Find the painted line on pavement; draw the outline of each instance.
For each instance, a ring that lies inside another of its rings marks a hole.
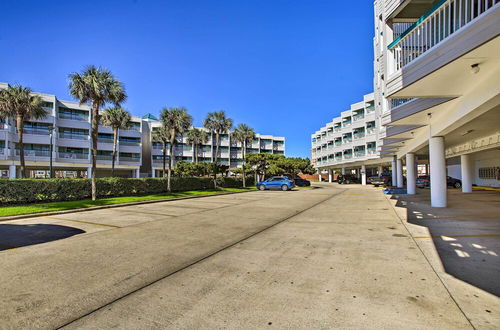
[[[478,237],[500,237],[500,234],[480,234],[476,235],[443,235],[423,236],[419,236],[413,237],[416,239],[423,239],[442,238],[459,238]]]
[[[101,226],[116,228],[121,228],[120,226],[105,224],[92,222],[88,221],[78,220],[73,219],[63,218],[52,216],[44,216],[41,218],[47,218],[55,220],[66,221],[81,223],[94,225]]]

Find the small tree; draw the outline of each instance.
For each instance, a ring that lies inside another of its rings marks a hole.
[[[34,95],[29,87],[17,86],[8,86],[8,88],[0,90],[0,118],[5,118],[9,117],[14,118],[18,135],[18,145],[20,153],[20,172],[21,178],[27,177],[26,172],[23,137],[24,122],[30,119],[40,119],[47,116],[47,111],[42,108],[43,101],[40,96]]]
[[[252,129],[248,126],[244,124],[239,124],[235,129],[232,136],[233,136],[235,140],[241,143],[242,149],[242,168],[244,169],[245,168],[246,160],[246,154],[247,144],[252,142],[255,137],[255,133],[253,129]],[[246,176],[243,170],[243,187],[246,187]]]
[[[187,138],[187,142],[193,146],[193,150],[194,160],[195,163],[198,163],[199,147],[208,142],[209,138],[209,134],[205,131],[201,129],[196,128],[192,128],[192,129],[188,131]]]
[[[171,174],[173,165],[173,161],[175,157],[173,148],[176,143],[178,135],[188,130],[192,123],[192,117],[188,113],[186,108],[182,107],[180,108],[174,107],[172,108],[164,108],[161,113],[160,117],[165,128],[170,131],[170,147],[170,155],[168,171],[167,180],[167,189],[170,193],[171,189]]]
[[[120,129],[129,129],[131,126],[131,116],[129,112],[119,107],[112,107],[104,110],[102,116],[102,124],[105,126],[110,126],[114,133],[113,142],[112,167],[112,171],[111,176],[114,177],[115,163],[116,159],[117,147],[118,135]]]
[[[98,128],[100,117],[100,109],[108,103],[112,103],[117,107],[127,98],[123,84],[114,77],[110,71],[93,66],[89,66],[84,69],[82,73],[73,73],[69,75],[70,82],[69,85],[70,94],[74,97],[79,100],[80,104],[90,102],[92,110],[91,138],[92,140],[92,200],[96,200],[97,196],[96,177],[97,144],[98,134]]]
[[[153,128],[152,135],[152,141],[157,142],[161,142],[162,144],[162,153],[163,157],[162,161],[163,165],[163,176],[166,177],[166,159],[167,151],[166,153],[167,146],[170,141],[170,130],[168,130],[165,126],[161,126],[154,129]]]
[[[255,171],[256,177],[260,176],[264,179],[268,170],[270,166],[274,164],[275,161],[284,156],[280,155],[263,153],[252,153],[247,155],[247,162],[253,167]],[[260,178],[255,178],[257,182]]]

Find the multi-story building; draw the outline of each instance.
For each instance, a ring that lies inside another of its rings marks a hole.
[[[26,165],[30,177],[48,177],[51,157],[56,177],[87,177],[91,172],[91,141],[90,137],[91,125],[91,109],[87,104],[60,100],[54,95],[37,93],[43,100],[47,116],[43,119],[27,121],[24,125],[24,149]],[[119,130],[115,168],[115,175],[127,177],[154,176],[162,166],[162,153],[158,143],[151,141],[151,131],[161,123],[153,116],[149,114],[143,117],[132,116],[132,127],[128,130]],[[0,177],[16,178],[19,172],[19,153],[17,132],[13,119],[0,120]],[[113,133],[110,127],[99,126],[98,135],[97,176],[109,176],[111,172],[111,165],[113,145]],[[285,154],[285,138],[257,134],[253,144],[247,147],[247,153],[260,152]],[[220,161],[234,168],[241,165],[241,146],[230,139],[230,135],[223,135],[219,153]],[[193,161],[193,147],[188,145],[184,135],[175,148],[176,160]],[[199,160],[212,161],[212,150],[215,150],[215,141],[203,146]],[[8,84],[0,83],[0,88],[6,88]]]
[[[499,0],[375,0],[374,65],[374,101],[376,122],[377,140],[377,152],[373,159],[356,159],[354,148],[350,148],[355,139],[344,146],[344,133],[349,141],[351,132],[336,131],[336,127],[344,129],[342,122],[352,116],[348,111],[313,135],[313,159],[318,170],[352,166],[357,166],[363,178],[366,165],[390,165],[393,186],[403,187],[405,180],[403,175],[406,171],[406,185],[408,194],[416,194],[416,168],[423,164],[430,170],[431,194],[431,206],[444,208],[447,204],[446,176],[449,175],[462,180],[462,192],[472,192],[472,184],[500,187],[500,5]]]
[[[90,159],[91,141],[90,136],[91,118],[90,107],[85,104],[60,100],[54,95],[37,93],[43,100],[47,115],[44,119],[26,121],[24,125],[24,150],[26,165],[30,177],[43,177],[48,176],[49,163],[52,156],[53,166],[57,176],[84,177],[91,171]],[[116,175],[138,177],[141,164],[142,122],[141,117],[132,117],[132,129],[119,131],[118,148],[115,167]],[[19,153],[17,132],[13,119],[0,121],[0,173],[2,177],[16,178],[19,170]],[[113,144],[113,132],[109,127],[99,126],[98,137],[97,176],[110,175]],[[6,88],[8,84],[2,83],[0,88]]]
[[[218,162],[231,168],[237,168],[242,166],[242,144],[233,140],[230,134],[222,134],[220,137],[220,142],[218,158]],[[268,153],[285,155],[285,138],[268,135],[257,134],[251,144],[247,145],[246,153]],[[179,138],[174,148],[175,161],[187,161],[192,162],[195,158],[195,149],[187,140],[187,134]],[[159,176],[163,169],[163,159],[162,144],[158,142],[152,141],[150,136],[150,146],[151,172],[153,176]],[[210,162],[214,161],[216,146],[215,134],[210,137],[208,142],[197,148],[199,153],[198,156],[198,161],[203,162]],[[151,115],[147,115],[148,130],[153,131],[162,124]],[[167,147],[167,163],[170,155]],[[202,130],[207,130],[204,128],[198,128]]]
[[[446,174],[462,179],[462,192],[471,192],[473,184],[500,187],[500,177],[500,4],[498,0],[376,0],[375,5],[375,93],[376,105],[380,108],[384,127],[381,156],[392,157],[393,182],[402,188],[404,167],[407,173],[407,190],[410,195],[415,193],[416,164],[428,163],[430,168],[431,204],[436,207],[445,207],[447,203]]]
[[[350,110],[341,112],[340,116],[335,118],[311,136],[312,147],[311,151],[313,163],[319,172],[328,172],[330,182],[332,179],[332,175],[335,170],[343,173],[354,172],[359,174],[365,182],[367,175],[382,172],[380,157],[380,139],[379,135],[380,127],[380,116],[375,105],[374,93],[364,95],[363,101],[351,105]]]

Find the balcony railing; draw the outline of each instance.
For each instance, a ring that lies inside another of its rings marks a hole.
[[[365,137],[365,133],[363,132],[358,132],[360,133],[354,133],[353,135],[355,140],[356,139],[360,139]]]
[[[39,135],[49,135],[49,130],[47,129],[40,129],[24,128],[23,131],[24,134]]]
[[[393,64],[393,72],[397,71],[409,64],[449,36],[453,34],[479,16],[499,5],[499,0],[441,0],[437,4],[421,17],[388,46],[392,56]]]
[[[353,155],[351,154],[344,154],[343,157],[345,159],[352,159]]]
[[[343,143],[340,141],[335,141],[334,145],[337,146],[339,146]]]
[[[119,158],[120,162],[135,162],[133,163],[141,162],[141,158],[137,157],[130,157],[120,156]]]
[[[76,134],[60,133],[59,134],[59,138],[66,139],[83,140],[87,140],[89,139],[89,135]]]
[[[394,99],[390,99],[390,103],[391,109],[392,109],[399,106],[409,102],[415,99],[413,98],[398,98]]]
[[[0,147],[0,155],[4,155],[5,153],[5,148],[4,147]]]
[[[119,144],[122,146],[140,146],[140,142],[124,142],[120,141]],[[161,147],[160,148],[161,150]]]
[[[112,155],[97,155],[96,160],[111,161],[112,159]]]
[[[352,122],[350,121],[346,121],[344,122],[343,123],[343,127],[347,127],[351,126]]]
[[[363,157],[367,154],[366,153],[363,149],[363,151],[355,151],[354,154],[355,157]]]
[[[366,129],[366,133],[367,135],[372,134],[376,133],[375,132],[375,127],[370,127]]]
[[[58,116],[58,118],[63,119],[75,120],[80,121],[88,121],[89,118],[88,115],[81,115],[71,114],[59,113]]]
[[[357,121],[363,119],[364,119],[364,113],[359,114],[353,115],[353,121]]]
[[[50,150],[24,150],[24,153],[25,157],[50,157]],[[18,156],[20,155],[20,150],[18,149],[17,148],[15,153],[17,157]]]
[[[81,153],[63,152],[58,152],[58,158],[65,159],[73,159],[88,160],[89,158],[89,154],[87,153]]]
[[[371,148],[373,147],[368,147],[367,149],[367,153],[368,155],[372,155],[376,153],[376,149],[375,147]]]
[[[334,127],[334,132],[340,132],[341,130],[341,126],[337,126],[339,127]]]
[[[113,139],[102,138],[98,138],[98,142],[101,143],[113,144]]]
[[[352,138],[344,138],[343,141],[344,144],[351,143],[352,142]]]

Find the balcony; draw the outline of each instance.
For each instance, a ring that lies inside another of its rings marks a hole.
[[[343,157],[346,161],[347,160],[354,158],[353,157],[352,153],[348,153],[350,154],[344,154]]]
[[[141,162],[141,158],[139,157],[134,157],[120,156],[119,159],[120,163],[123,162],[139,163]]]
[[[376,147],[368,147],[367,149],[367,153],[368,155],[372,155],[376,154]]]
[[[353,141],[352,138],[343,138],[343,144],[347,144],[352,142]]]
[[[353,115],[353,121],[357,121],[361,120],[365,118],[364,113],[361,113]]]
[[[62,119],[66,119],[80,121],[87,121],[89,120],[89,116],[87,115],[71,114],[65,113],[59,113],[58,116],[58,118]]]
[[[336,132],[340,132],[341,130],[341,126],[337,126],[333,128],[335,129],[332,131]]]
[[[59,138],[64,139],[81,140],[87,140],[89,139],[89,135],[77,134],[59,133]]]
[[[354,132],[354,134],[353,135],[355,140],[360,139],[365,137],[365,132],[363,131],[359,131],[361,132]]]
[[[25,157],[50,157],[50,150],[24,150],[24,153]],[[15,154],[16,156],[20,156],[20,150],[18,149],[16,149]]]
[[[49,135],[49,130],[47,129],[42,129],[24,128],[23,131],[24,134],[37,135]]]
[[[388,46],[388,74],[386,95],[399,98],[453,95],[460,95],[452,88],[457,88],[453,82],[468,78],[469,72],[460,69],[454,61],[460,58],[485,58],[481,63],[488,62],[488,58],[494,58],[495,48],[495,39],[498,35],[498,14],[500,10],[500,4],[498,0],[442,0],[420,17]],[[444,66],[451,68],[452,74],[440,74],[436,72]],[[470,61],[471,66],[475,61]]]
[[[97,155],[96,160],[103,161],[112,161],[112,155]]]
[[[59,159],[68,160],[84,160],[88,161],[89,159],[89,154],[87,153],[81,153],[63,152],[58,152],[57,156]]]
[[[366,154],[366,153],[363,149],[361,152],[361,150],[359,151],[355,151],[354,153],[354,157],[356,158],[360,158],[365,156]]]

